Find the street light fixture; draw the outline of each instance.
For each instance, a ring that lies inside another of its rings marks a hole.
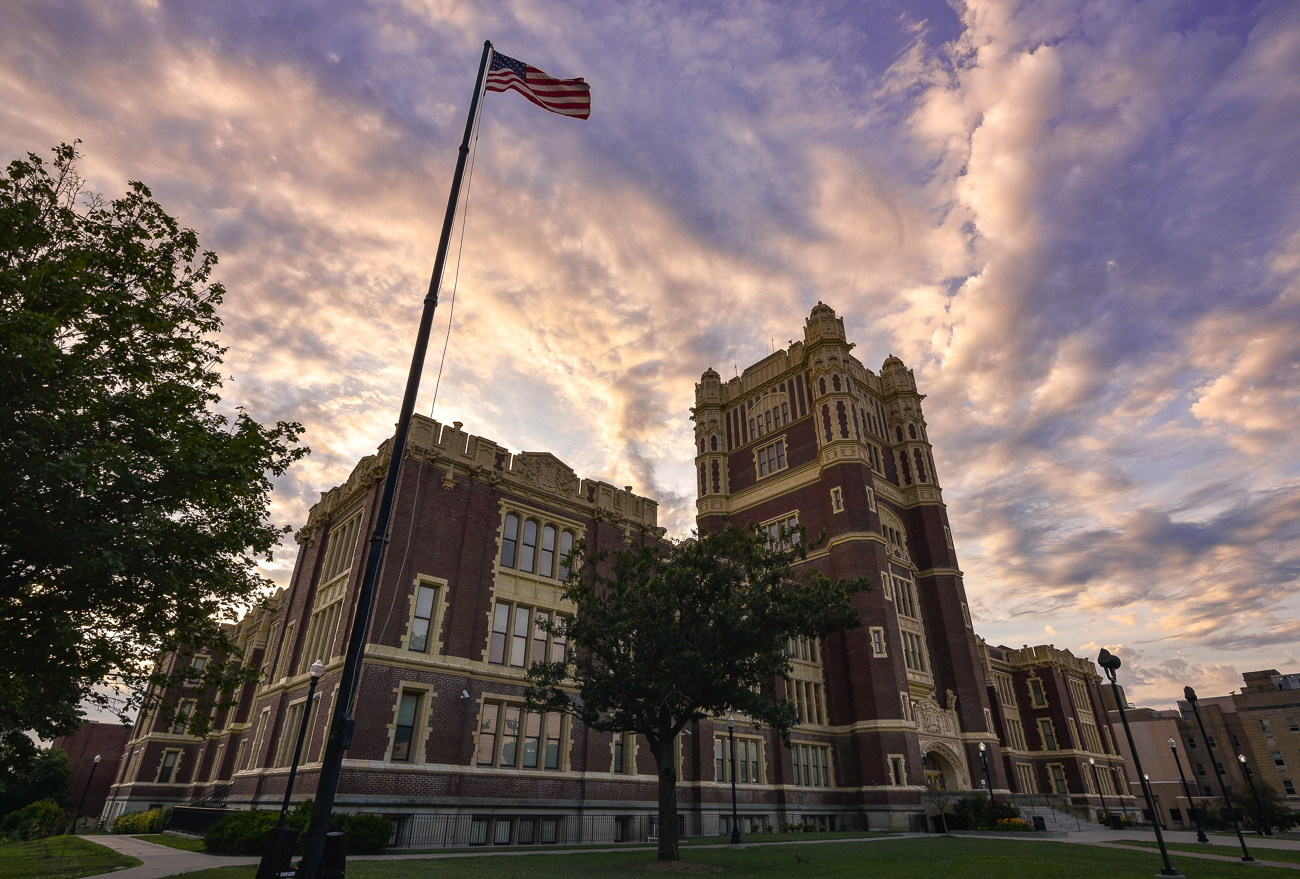
[[[736,791],[736,773],[737,767],[734,735],[735,719],[733,715],[728,715],[727,725],[729,733],[731,764],[731,787],[732,805],[731,832],[730,845],[735,846],[741,845],[741,840],[738,822]]]
[[[1251,788],[1252,794],[1258,808],[1260,817],[1260,829],[1259,831],[1261,835],[1272,835],[1271,830],[1267,823],[1264,811],[1264,807],[1253,781],[1253,774],[1244,754],[1239,754],[1238,758],[1243,767],[1246,776]]]
[[[1184,792],[1189,804],[1189,809],[1197,831],[1197,841],[1203,843],[1209,843],[1199,822],[1199,818],[1195,804],[1191,796],[1186,778],[1181,766],[1181,762],[1178,756],[1176,739],[1169,737],[1167,742],[1174,757]]]
[[[979,754],[983,762],[983,768],[986,780],[986,784],[991,802],[994,800],[993,789],[991,783],[991,778],[989,772],[988,759],[986,745],[984,742],[979,742],[978,745]]]
[[[1142,787],[1148,807],[1153,818],[1153,828],[1163,861],[1161,876],[1182,876],[1172,866],[1161,830],[1158,812],[1148,786],[1143,782]],[[1125,699],[1118,691],[1116,701],[1133,758],[1136,772],[1144,782],[1146,777],[1142,769],[1138,752],[1125,711]],[[1097,662],[1105,671],[1112,685],[1116,685],[1116,672],[1122,663],[1119,657],[1102,647]]]
[[[317,658],[310,667],[310,684],[300,723],[285,792],[277,824],[271,831],[257,873],[257,879],[270,879],[286,874],[297,841],[298,831],[284,826],[293,790],[296,774],[315,697],[315,691],[324,668],[323,662]]]
[[[1095,782],[1101,802],[1102,813],[1104,819],[1108,812],[1104,799],[1104,793],[1100,781],[1095,759],[1090,757],[1088,763],[1092,768]]]
[[[80,820],[88,793],[96,770],[101,760],[101,755],[96,755],[93,759],[92,768],[83,791],[83,794],[80,800],[76,814],[76,819]],[[74,821],[73,828],[74,836],[76,832],[76,821]]]
[[[1213,757],[1211,752],[1210,761],[1214,768],[1223,798],[1228,807],[1243,853],[1241,860],[1248,863],[1252,863],[1256,860],[1249,854],[1236,814],[1236,809],[1232,806],[1219,764]],[[1204,741],[1209,741],[1199,709],[1197,694],[1191,686],[1184,686],[1184,697],[1191,705]]]

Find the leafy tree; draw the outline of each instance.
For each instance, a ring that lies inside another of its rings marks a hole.
[[[659,860],[679,860],[676,800],[675,739],[689,723],[733,711],[777,731],[788,746],[790,729],[798,720],[795,706],[775,696],[775,681],[789,676],[790,666],[785,650],[790,637],[820,637],[861,623],[850,596],[869,587],[865,580],[835,581],[810,566],[792,575],[791,565],[807,558],[802,528],[776,542],[729,524],[720,531],[672,545],[633,546],[615,553],[574,551],[563,595],[577,606],[575,615],[548,623],[551,632],[565,635],[572,648],[564,661],[533,665],[526,697],[530,710],[566,710],[594,730],[644,735],[655,756],[659,781]]]
[[[139,703],[158,656],[183,644],[195,649],[224,646],[220,621],[233,618],[268,583],[256,573],[256,559],[268,559],[282,532],[268,522],[270,479],[308,451],[297,443],[302,427],[288,422],[265,428],[241,410],[218,411],[221,384],[218,306],[225,290],[209,278],[217,259],[160,207],[144,184],[134,181],[119,200],[83,194],[73,146],[57,147],[52,167],[33,154],[12,162],[0,177],[0,461],[0,641],[8,652],[0,671],[0,736],[9,741],[26,729],[47,737],[74,732],[83,699],[125,713]],[[195,688],[227,680],[229,668],[215,662]],[[100,683],[125,685],[127,702],[111,704]]]
[[[13,747],[17,742],[0,745],[0,816],[6,815],[38,801],[48,799],[54,802],[61,810],[71,806],[71,787],[73,775],[66,752],[56,748],[37,749],[27,736],[17,737],[28,747]]]
[[[959,795],[945,789],[940,782],[934,779],[926,778],[925,789],[922,795],[923,800],[931,804],[938,810],[943,834],[949,833],[947,813],[950,804],[957,800]],[[968,829],[966,826],[958,829]]]
[[[1285,831],[1296,825],[1298,817],[1287,804],[1285,798],[1274,788],[1268,784],[1257,780],[1255,786],[1259,801],[1248,785],[1237,785],[1230,789],[1229,793],[1236,810],[1244,819],[1244,823],[1257,832],[1262,832],[1260,804],[1262,803],[1264,823],[1272,830]],[[1226,817],[1227,813],[1226,808],[1220,808]]]

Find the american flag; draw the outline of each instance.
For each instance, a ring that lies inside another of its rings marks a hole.
[[[487,90],[501,92],[512,89],[536,104],[554,113],[585,119],[589,118],[591,109],[590,85],[581,78],[562,80],[556,79],[536,68],[510,57],[494,52],[487,80]]]

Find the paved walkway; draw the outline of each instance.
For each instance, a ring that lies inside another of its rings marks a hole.
[[[217,855],[184,851],[144,841],[131,836],[99,835],[88,839],[144,861],[141,866],[111,873],[114,879],[157,879],[214,867],[256,865],[260,858]],[[470,858],[486,856],[518,856],[604,852],[655,851],[654,845],[619,845],[599,848],[594,847],[526,850],[492,849],[486,851],[350,856],[348,860],[392,860]],[[1099,825],[1084,825],[1087,829],[1069,832],[1067,836],[1053,841],[1135,851],[1136,847],[1120,844],[1121,840],[1155,841],[1151,830],[1107,830]],[[1300,870],[1300,864],[1268,860],[1268,849],[1300,851],[1300,840],[1285,840],[1247,835],[1246,842],[1253,857],[1263,865]],[[933,833],[903,833],[888,836],[814,840],[792,838],[746,842],[747,847],[796,844],[809,845],[854,842],[868,843],[903,838],[941,838]],[[1241,858],[1208,853],[1177,851],[1174,856],[1234,862]],[[1196,843],[1195,832],[1165,831],[1165,842]],[[1210,835],[1210,845],[1239,846],[1236,837]],[[1004,834],[997,838],[1028,841],[1042,838],[1032,834]],[[682,848],[684,852],[702,849],[728,848],[726,842],[713,845],[696,845]],[[1153,856],[1158,857],[1158,850],[1151,849]]]

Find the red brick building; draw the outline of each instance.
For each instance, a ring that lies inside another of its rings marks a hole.
[[[921,794],[927,781],[955,791],[982,787],[984,744],[993,788],[1009,793],[1007,768],[990,701],[990,681],[978,651],[914,375],[895,357],[874,374],[851,356],[841,319],[820,303],[809,317],[803,338],[725,382],[708,369],[695,391],[699,529],[707,532],[728,519],[773,530],[798,523],[813,537],[826,533],[806,562],[838,577],[868,576],[875,588],[854,598],[864,625],[821,642],[792,642],[793,677],[784,691],[803,717],[789,747],[739,718],[735,772],[742,831],[779,827],[782,823],[907,829],[925,809]],[[538,717],[521,711],[525,670],[535,657],[559,657],[566,648],[536,623],[571,610],[559,597],[563,555],[578,538],[594,549],[662,539],[655,500],[577,474],[549,453],[520,453],[422,417],[412,426],[356,704],[356,729],[336,798],[338,808],[383,813],[397,820],[397,845],[504,844],[641,837],[651,832],[658,796],[653,756],[635,737],[597,733],[556,714]],[[111,811],[206,798],[240,808],[279,806],[315,658],[325,662],[294,797],[312,796],[357,589],[387,461],[388,442],[310,510],[290,586],[241,623],[235,638],[246,661],[260,665],[263,682],[215,721],[206,741],[181,736],[145,717],[137,726],[128,764],[108,806]],[[731,773],[724,719],[698,723],[679,739],[679,808],[687,834],[714,834],[730,830]]]
[[[101,814],[111,786],[118,773],[126,745],[131,735],[131,729],[123,724],[86,721],[75,734],[54,739],[53,746],[67,753],[73,775],[70,789],[74,808],[81,806],[83,815],[94,816]]]

